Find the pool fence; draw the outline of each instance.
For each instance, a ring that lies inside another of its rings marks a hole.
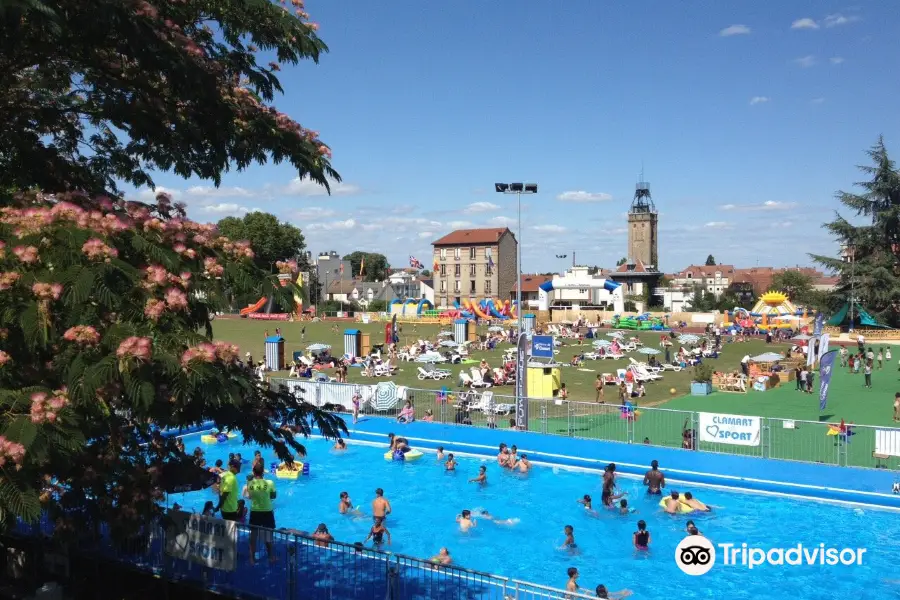
[[[123,564],[166,580],[175,581],[236,598],[258,598],[286,600],[457,600],[461,598],[472,600],[580,600],[594,597],[481,572],[454,565],[439,565],[432,561],[340,542],[319,542],[302,532],[279,530],[274,531],[238,524],[214,541],[208,533],[215,527],[224,532],[226,522],[215,518],[192,515],[200,526],[195,528],[154,525],[124,541],[114,541],[107,526],[99,524],[63,545],[52,538],[54,521],[47,517],[32,526],[19,523],[14,534],[46,544],[41,550],[45,560],[52,557],[56,572],[64,581],[69,558],[74,555]],[[250,565],[250,533],[255,530],[258,535],[258,566]],[[271,535],[276,563],[269,566],[263,541]],[[564,571],[558,578],[565,580]]]
[[[754,444],[743,444],[727,441],[710,441],[701,431],[711,417],[709,413],[638,406],[635,414],[629,414],[617,403],[584,402],[550,398],[528,398],[528,430],[545,434],[666,447],[843,466],[900,470],[900,428],[854,424],[842,432],[835,423],[766,417],[750,417],[758,434]],[[455,382],[451,376],[443,389],[422,389],[395,385],[382,378],[382,385],[347,384],[291,378],[270,378],[270,385],[282,386],[306,401],[335,412],[350,413],[355,395],[359,398],[361,416],[397,417],[407,401],[412,403],[418,421],[430,419],[440,424],[496,428],[515,427],[515,397],[501,392],[498,388],[466,389],[450,389]]]

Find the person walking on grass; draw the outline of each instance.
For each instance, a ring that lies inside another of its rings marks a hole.
[[[598,374],[594,384],[596,393],[595,400],[598,404],[604,402],[604,383],[601,374]]]
[[[806,377],[806,392],[812,395],[814,385],[815,373],[812,369],[808,369]]]
[[[864,371],[864,387],[870,389],[871,389],[872,385],[872,381],[871,377],[873,368],[873,360],[867,360],[865,364]]]
[[[797,385],[796,387],[797,391],[805,391],[808,373],[804,366],[799,366],[797,372]]]
[[[883,368],[883,359],[884,347],[880,348],[876,356],[877,365],[877,369],[880,370]]]
[[[893,404],[893,421],[896,422],[900,421],[900,392],[896,392]]]

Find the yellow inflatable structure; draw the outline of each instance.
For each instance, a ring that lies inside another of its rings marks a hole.
[[[201,436],[201,442],[209,444],[214,444],[223,442],[219,438],[220,435],[225,435],[228,440],[236,438],[237,434],[230,432],[221,432],[217,434],[205,434]]]
[[[276,477],[282,479],[288,479],[295,480],[303,473],[304,463],[300,462],[293,462],[293,469],[287,468],[286,463],[281,463],[278,467],[275,472]]]
[[[694,512],[695,509],[679,501],[679,505],[678,512],[681,513],[689,513]],[[667,500],[671,499],[670,495],[669,497],[665,497],[660,500],[659,505],[661,508],[666,509]]]
[[[423,457],[423,452],[413,449],[404,454],[404,461],[408,462],[418,460]],[[389,451],[384,454],[384,459],[388,461],[393,461],[393,451]]]

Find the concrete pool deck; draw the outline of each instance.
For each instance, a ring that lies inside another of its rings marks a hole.
[[[392,418],[364,417],[355,425],[348,423],[349,435],[347,439],[386,444],[386,435],[392,432],[407,438],[411,446],[432,450],[443,445],[446,451],[494,457],[500,443],[514,444],[533,461],[564,466],[601,470],[610,462],[616,463],[617,472],[641,477],[656,459],[669,480],[832,501],[857,503],[896,509],[900,509],[900,495],[892,493],[893,484],[900,481],[900,474],[886,469],[870,469],[740,456],[653,446],[557,436],[503,429],[493,429],[420,422],[401,424]]]

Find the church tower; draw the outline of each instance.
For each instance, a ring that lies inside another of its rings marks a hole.
[[[658,214],[655,208],[651,195],[649,183],[642,181],[637,183],[633,201],[628,214],[628,259],[636,263],[640,261],[647,268],[658,269]]]

